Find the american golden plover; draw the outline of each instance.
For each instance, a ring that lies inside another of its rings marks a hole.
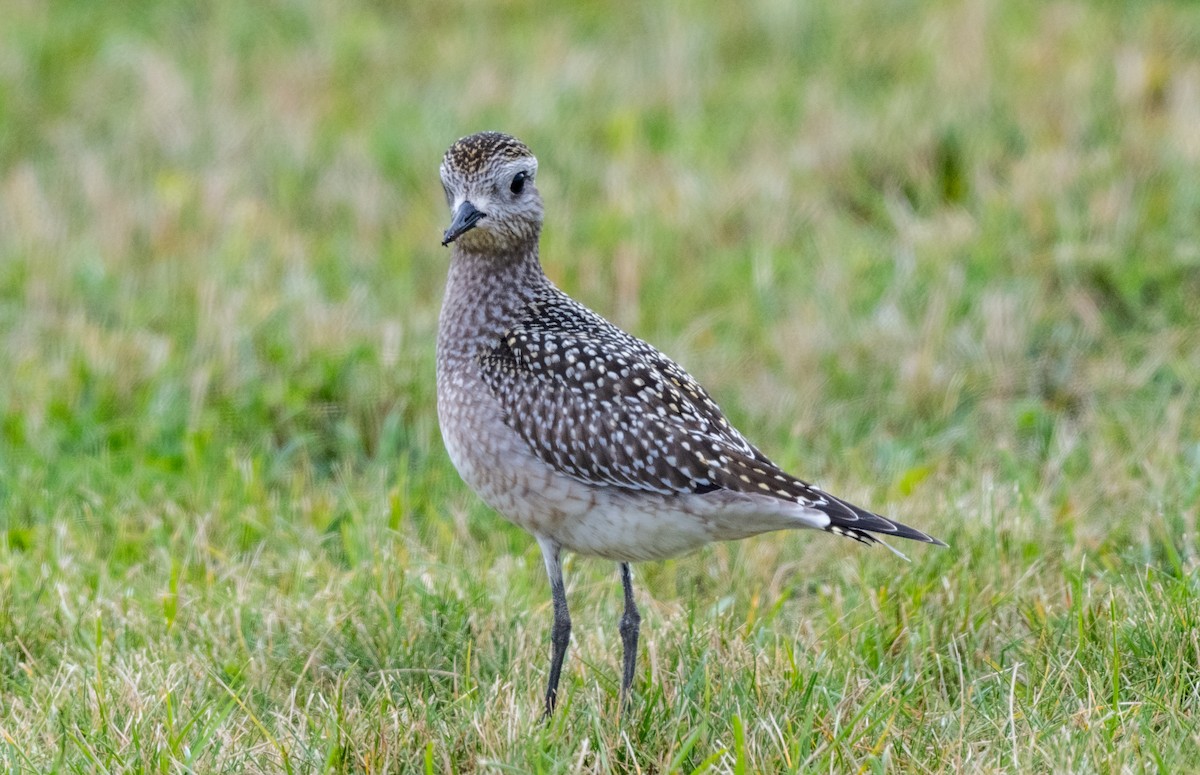
[[[499,132],[482,132],[458,140],[446,152],[439,171],[452,217],[441,244],[453,246],[437,341],[438,414],[445,446],[460,475],[486,503],[537,538],[549,576],[553,603],[552,653],[544,710],[552,713],[571,628],[560,559],[562,549],[618,561],[624,594],[624,611],[619,628],[623,644],[622,698],[627,700],[634,674],[640,617],[634,601],[629,563],[679,555],[712,541],[733,540],[782,529],[813,528],[873,544],[877,534],[945,545],[925,533],[852,505],[783,471],[736,430],[698,382],[656,348],[618,328],[560,291],[544,274],[539,261],[539,238],[544,206],[535,185],[538,161],[521,141]]]

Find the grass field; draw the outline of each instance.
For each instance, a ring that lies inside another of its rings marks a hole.
[[[574,3],[552,12],[532,3],[8,2],[0,26],[0,762],[6,770],[82,772],[1186,772],[1200,769],[1200,9],[1191,2],[930,2]],[[775,534],[636,569],[644,639],[633,711],[618,717],[620,582],[613,563],[572,557],[566,567],[575,631],[554,722],[537,722],[549,654],[550,594],[535,542],[485,508],[460,482],[441,446],[434,405],[434,333],[448,253],[437,244],[448,217],[435,171],[454,138],[487,127],[516,133],[537,152],[548,216],[542,262],[563,288],[683,362],[765,452],[803,476],[947,540],[950,550],[905,546],[912,563],[822,534]]]

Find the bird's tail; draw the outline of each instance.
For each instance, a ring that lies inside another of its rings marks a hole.
[[[825,493],[826,503],[817,506],[829,516],[830,524],[824,528],[828,532],[850,538],[869,545],[880,544],[899,556],[907,560],[906,556],[880,539],[880,536],[893,536],[944,547],[948,546],[943,541],[902,523],[886,518]]]

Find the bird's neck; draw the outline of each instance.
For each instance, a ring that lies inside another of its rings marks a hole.
[[[446,289],[439,320],[438,351],[439,360],[474,359],[482,347],[494,347],[501,334],[514,324],[522,310],[548,283],[539,262],[537,246],[535,242],[524,249],[502,254],[491,252],[483,254],[458,245],[453,247]]]

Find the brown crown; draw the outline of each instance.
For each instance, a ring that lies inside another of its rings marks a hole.
[[[444,158],[447,165],[469,175],[478,172],[492,159],[508,160],[532,156],[531,151],[520,141],[510,135],[493,131],[484,131],[457,140],[447,151]]]

